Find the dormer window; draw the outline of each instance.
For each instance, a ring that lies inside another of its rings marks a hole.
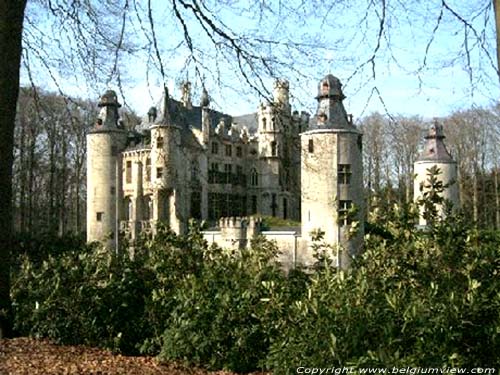
[[[329,90],[329,86],[328,82],[323,82],[322,87],[322,93],[324,94],[328,94]]]

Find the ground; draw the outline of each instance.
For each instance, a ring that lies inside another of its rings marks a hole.
[[[68,346],[56,345],[46,340],[38,340],[27,338],[8,339],[0,340],[0,375],[56,375],[74,375],[78,374],[93,375],[129,374],[134,375],[184,375],[188,374],[195,375],[232,375],[233,373],[225,371],[211,372],[202,369],[190,368],[171,363],[159,363],[154,357],[130,357],[114,354],[107,350],[81,346]]]

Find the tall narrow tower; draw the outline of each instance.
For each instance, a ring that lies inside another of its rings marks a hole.
[[[429,170],[433,167],[437,168],[439,172],[436,178],[446,186],[441,196],[452,203],[454,208],[459,208],[459,202],[457,176],[457,164],[453,159],[447,149],[443,141],[445,138],[442,125],[435,121],[427,133],[424,149],[417,160],[414,165],[415,180],[414,181],[414,198],[415,202],[421,199],[423,195],[428,189]],[[423,226],[427,224],[423,216],[424,207],[420,207],[420,211],[419,225]],[[443,207],[437,207],[439,215],[443,215]]]
[[[284,140],[285,127],[289,125],[291,118],[289,98],[289,83],[284,80],[276,80],[274,87],[274,95],[273,102],[261,105],[258,111],[259,157],[259,187],[263,193],[261,197],[260,211],[263,215],[287,217],[288,211],[288,200],[281,195],[281,191],[284,190],[283,184],[284,166],[282,162],[286,155],[286,150]]]
[[[100,241],[113,248],[118,235],[117,220],[121,199],[121,165],[120,154],[126,145],[126,131],[119,124],[118,108],[121,106],[118,102],[116,93],[109,89],[101,98],[98,105],[101,109],[96,122],[87,135],[87,241]]]
[[[182,233],[185,229],[184,225],[187,220],[184,210],[185,205],[182,202],[181,190],[178,183],[178,176],[179,172],[183,166],[179,164],[178,151],[181,140],[180,127],[174,124],[175,119],[171,118],[169,93],[165,86],[161,114],[156,122],[150,126],[152,147],[151,148],[152,184],[154,188],[153,199],[153,219],[157,221],[161,221],[168,224],[176,233]]]
[[[311,263],[312,251],[310,247],[313,232],[321,232],[326,243],[333,248],[332,256],[340,268],[347,268],[353,256],[361,249],[363,234],[363,195],[362,172],[362,136],[346,113],[342,101],[345,97],[342,92],[340,80],[332,75],[328,75],[320,81],[317,95],[318,106],[315,118],[309,129],[301,134],[301,195],[302,235],[309,243],[308,256]]]

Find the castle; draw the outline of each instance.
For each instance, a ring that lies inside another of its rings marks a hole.
[[[279,80],[275,84],[272,102],[260,105],[256,113],[242,116],[231,116],[211,109],[208,94],[204,88],[198,107],[191,102],[190,83],[184,83],[181,101],[173,100],[165,91],[162,108],[151,107],[140,129],[126,131],[120,123],[117,94],[110,90],[102,96],[98,105],[101,109],[97,120],[87,134],[87,241],[105,241],[109,247],[115,247],[120,234],[133,239],[145,232],[154,234],[157,223],[163,222],[177,233],[184,233],[191,218],[211,222],[213,227],[203,232],[205,238],[224,247],[245,247],[257,233],[275,241],[281,251],[280,261],[285,268],[292,268],[299,264],[310,265],[314,262],[314,240],[319,233],[328,247],[336,267],[347,268],[362,246],[364,207],[362,156],[362,136],[343,107],[342,86],[338,78],[328,74],[318,83],[317,112],[312,118],[304,112],[291,111],[288,82]],[[271,216],[300,221],[299,227],[262,229],[259,216]]]

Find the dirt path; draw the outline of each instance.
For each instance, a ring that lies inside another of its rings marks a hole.
[[[110,351],[82,346],[62,346],[53,344],[46,340],[38,340],[26,338],[18,338],[9,340],[0,340],[0,375],[38,375],[67,374],[104,375],[119,374],[142,375],[183,375],[187,374],[200,375],[231,375],[232,373],[223,371],[215,372],[208,372],[204,370],[189,368],[174,364],[161,364],[151,357],[130,357],[112,354]]]

